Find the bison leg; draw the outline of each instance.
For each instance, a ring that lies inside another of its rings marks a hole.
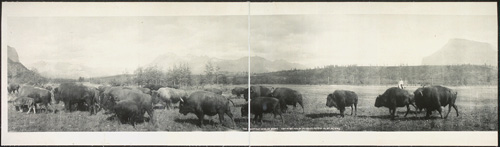
[[[204,114],[197,114],[197,116],[199,120],[199,126],[202,127],[203,126]]]
[[[453,105],[453,106],[456,111],[457,117],[459,116],[459,113],[456,105]]]
[[[354,109],[352,105],[351,106],[351,114],[349,115],[353,115],[353,113]]]
[[[224,113],[226,113],[226,115],[228,115],[231,120],[231,121],[233,125],[233,127],[236,127],[236,124],[233,118],[233,115],[230,110],[228,110]]]
[[[304,102],[300,101],[298,102],[301,107],[302,107],[303,111],[302,113],[304,114],[305,112],[304,108],[303,103]]]
[[[355,110],[355,116],[357,116],[357,104],[354,104]]]
[[[440,107],[439,106],[438,111],[439,113],[441,118],[443,118],[442,112],[442,108]]]
[[[151,107],[151,109],[147,109],[146,111],[148,114],[150,118],[150,122],[154,124],[155,123],[154,118],[154,111]],[[140,113],[142,115],[140,115],[142,118],[144,113]],[[144,112],[143,110],[142,112]]]
[[[405,118],[407,115],[410,111],[409,103],[407,106],[406,104],[407,110],[404,116]]]
[[[429,110],[431,109],[426,109],[426,114],[425,118],[428,119],[432,113],[433,112]]]
[[[340,111],[341,117],[344,117],[344,113],[345,109],[341,109]]]
[[[395,116],[396,108],[392,108],[391,113],[391,119],[394,120],[396,116],[396,114]]]

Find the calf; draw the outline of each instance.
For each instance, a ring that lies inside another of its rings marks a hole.
[[[23,107],[28,107],[28,111],[27,113],[28,115],[32,108],[34,112],[36,115],[36,109],[35,100],[33,98],[27,97],[19,97],[14,100],[13,105],[15,106],[16,110],[20,110],[18,111],[23,112]]]

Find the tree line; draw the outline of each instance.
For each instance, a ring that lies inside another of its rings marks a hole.
[[[433,85],[437,84],[444,85],[498,85],[498,67],[486,65],[454,65],[432,66],[360,66],[352,65],[344,66],[332,65],[319,68],[299,70],[297,69],[280,71],[268,73],[254,74],[251,77],[251,84],[326,84],[349,85],[387,85],[396,84],[400,79],[405,81],[406,85]]]

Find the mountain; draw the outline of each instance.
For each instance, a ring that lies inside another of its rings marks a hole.
[[[7,69],[8,74],[7,75],[8,83],[29,83],[33,84],[38,83],[42,83],[46,81],[46,78],[37,73],[30,70],[20,62],[19,61],[18,57],[17,52],[13,47],[8,46],[8,61],[7,65],[8,71]]]
[[[173,67],[174,65],[178,65],[182,63],[187,63],[190,67],[193,74],[204,74],[205,67],[206,63],[210,61],[220,67],[220,71],[231,72],[244,72],[248,71],[248,57],[243,57],[238,59],[232,60],[227,60],[215,58],[204,56],[197,56],[191,55],[179,56],[173,53],[167,53],[156,57],[148,66],[157,66],[166,70]],[[300,69],[305,68],[305,66],[295,63],[291,63],[285,60],[281,60],[271,61],[261,57],[257,56],[251,57],[251,62],[250,66],[251,68],[251,72],[256,73],[271,72],[275,71],[293,69],[295,68]]]
[[[79,77],[88,77],[101,76],[106,75],[100,71],[105,71],[99,69],[93,68],[83,65],[70,63],[62,62],[55,62],[39,61],[29,65],[29,67],[34,68],[43,76],[53,78],[59,78],[76,79]]]
[[[20,62],[19,59],[17,52],[18,51],[14,50],[16,49],[10,46],[7,46],[8,50],[7,49],[8,59],[9,59],[14,62]]]
[[[498,51],[494,49],[492,45],[488,43],[473,41],[464,39],[460,39],[454,38],[456,39],[450,39],[441,49],[429,56],[423,58],[422,63],[424,65],[449,65],[464,64],[485,65],[483,64],[498,66],[497,63],[498,56],[497,58]]]

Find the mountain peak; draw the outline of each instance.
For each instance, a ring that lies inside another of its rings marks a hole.
[[[7,49],[8,59],[9,59],[13,61],[14,62],[20,62],[19,59],[16,49],[10,46],[7,46],[8,50]]]
[[[472,64],[481,65],[485,64],[492,65],[497,65],[497,51],[493,49],[492,45],[488,43],[469,40],[465,39],[457,38],[453,38],[448,41],[441,49],[429,56],[423,58],[422,63],[424,65],[444,65],[467,64]]]

